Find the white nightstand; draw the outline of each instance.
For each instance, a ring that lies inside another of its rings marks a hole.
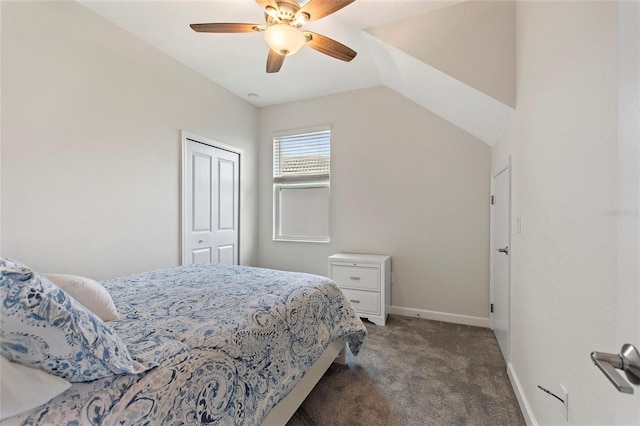
[[[329,256],[328,261],[329,265],[328,276],[335,281],[350,302],[355,311],[361,316],[378,325],[384,326],[390,306],[390,288],[391,260],[390,256],[382,255],[340,253]]]

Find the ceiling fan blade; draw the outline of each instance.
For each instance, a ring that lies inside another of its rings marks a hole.
[[[341,9],[355,1],[356,0],[311,0],[300,9],[299,13],[305,13],[309,15],[307,22],[312,22],[331,14]]]
[[[267,59],[266,70],[267,73],[277,73],[281,68],[285,58],[285,56],[281,55],[270,49],[269,54]]]
[[[357,52],[342,44],[328,37],[313,32],[303,31],[307,39],[306,45],[315,50],[343,61],[350,62],[357,54]]]
[[[191,24],[190,26],[193,30],[197,32],[214,33],[244,33],[256,31],[260,31],[264,29],[264,25],[257,24],[241,23],[203,23],[201,24]]]

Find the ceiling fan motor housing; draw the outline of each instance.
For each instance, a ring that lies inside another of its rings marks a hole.
[[[282,20],[291,22],[295,20],[297,12],[297,9],[293,9],[295,8],[290,4],[286,3],[281,3],[277,5],[279,6],[278,10],[278,17]]]

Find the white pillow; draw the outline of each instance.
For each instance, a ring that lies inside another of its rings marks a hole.
[[[84,382],[125,373],[137,374],[154,367],[155,363],[141,363],[133,359],[126,345],[112,328],[65,291],[58,287],[45,277],[34,272],[18,262],[0,258],[0,298],[2,306],[0,313],[0,353],[10,360],[28,366],[37,367],[73,382]]]
[[[25,412],[46,403],[69,388],[71,384],[65,379],[49,374],[42,370],[25,366],[12,362],[0,355],[0,420]]]
[[[78,276],[59,274],[42,274],[57,286],[66,292],[82,305],[104,321],[109,321],[119,319],[119,315],[111,296],[105,288],[98,282],[88,278]]]

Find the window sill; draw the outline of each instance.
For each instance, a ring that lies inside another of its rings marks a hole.
[[[330,239],[310,239],[306,238],[302,239],[298,239],[289,237],[280,237],[278,238],[273,238],[272,241],[277,242],[292,242],[313,243],[330,243]]]

